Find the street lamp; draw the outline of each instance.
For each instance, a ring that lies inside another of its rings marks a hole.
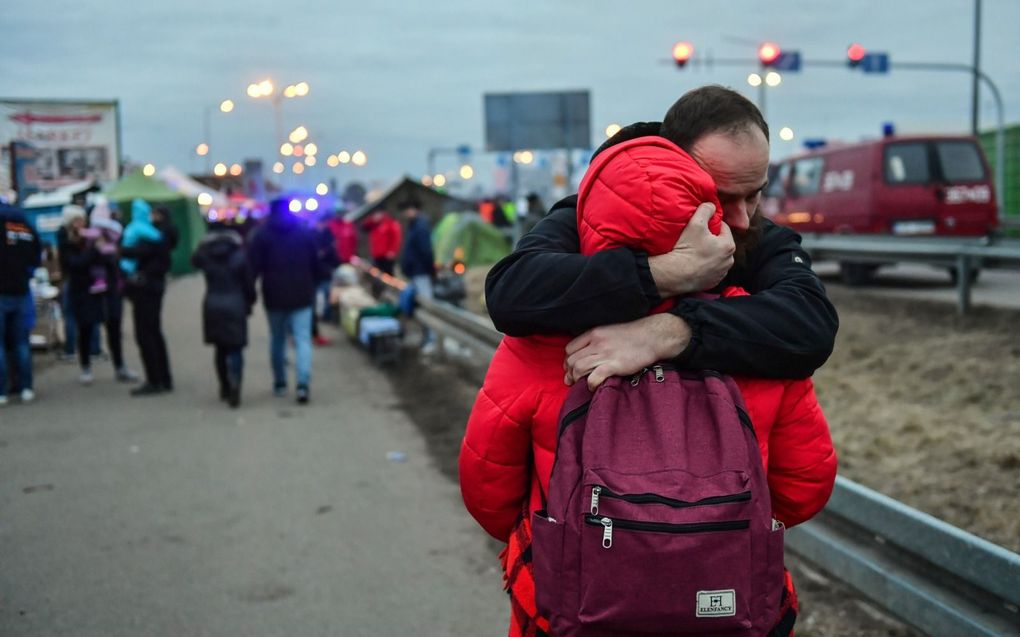
[[[283,129],[282,101],[286,99],[307,96],[310,90],[309,84],[303,81],[297,84],[287,86],[281,91],[276,91],[272,80],[268,78],[257,83],[248,84],[247,92],[248,96],[254,99],[262,99],[269,98],[274,110],[277,147],[284,142]]]
[[[784,141],[791,141],[794,137],[794,131],[789,127],[782,127],[779,132],[780,139]]]
[[[361,167],[366,165],[367,161],[367,156],[364,151],[360,150],[356,150],[351,156],[351,163],[357,166]]]
[[[203,139],[196,147],[195,151],[197,156],[207,157],[206,164],[206,170],[209,171],[209,161],[208,157],[211,145],[211,114],[214,106],[205,106],[203,109]],[[218,110],[222,113],[226,114],[233,111],[235,104],[231,99],[226,99],[219,103]]]

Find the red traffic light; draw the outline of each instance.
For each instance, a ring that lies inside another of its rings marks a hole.
[[[851,67],[855,67],[860,64],[866,54],[865,48],[861,45],[857,43],[852,43],[847,50],[847,56],[848,62]]]
[[[758,55],[759,59],[764,66],[770,66],[778,59],[781,54],[781,49],[777,44],[770,42],[765,42],[758,47]]]
[[[673,58],[678,67],[683,67],[690,59],[694,52],[694,48],[692,44],[688,42],[677,42],[674,46],[672,52]]]

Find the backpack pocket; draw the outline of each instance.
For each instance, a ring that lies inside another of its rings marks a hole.
[[[653,634],[694,635],[739,631],[752,627],[750,604],[752,567],[749,477],[742,472],[728,471],[709,476],[698,476],[677,469],[646,474],[624,474],[597,469],[586,472],[582,495],[584,508],[581,545],[580,604],[578,618],[582,624],[605,630]]]
[[[542,616],[551,617],[560,607],[560,601],[564,579],[561,570],[565,523],[550,518],[545,510],[534,512],[531,517],[532,538],[531,550],[536,606]]]

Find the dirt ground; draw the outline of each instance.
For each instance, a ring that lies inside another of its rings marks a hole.
[[[1020,551],[1020,511],[1017,487],[1020,478],[1020,312],[980,308],[963,319],[956,317],[953,307],[942,303],[900,302],[875,298],[831,284],[828,291],[839,311],[841,323],[834,354],[815,376],[817,392],[827,415],[840,458],[840,474],[1014,551]]]
[[[827,414],[839,454],[841,474],[1012,550],[1020,550],[1020,515],[1016,485],[1020,483],[1020,357],[1020,312],[979,309],[964,319],[957,318],[951,305],[879,298],[829,283],[829,293],[840,313],[841,325],[834,354],[815,377],[818,394]],[[455,362],[416,359],[413,354],[391,375],[404,397],[406,408],[427,436],[436,463],[450,479],[457,480],[456,458],[465,423],[478,386],[477,374]],[[909,636],[917,633],[880,612],[838,582],[793,556],[787,561],[798,585],[802,613],[797,624],[799,636]],[[470,273],[468,309],[483,312],[479,298],[484,273]]]

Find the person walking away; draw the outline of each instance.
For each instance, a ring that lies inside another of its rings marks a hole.
[[[270,213],[266,222],[254,232],[247,252],[252,274],[255,279],[261,278],[262,298],[270,328],[270,353],[275,395],[284,396],[287,392],[286,359],[285,352],[288,333],[293,337],[296,357],[296,400],[300,405],[309,402],[312,364],[311,324],[316,282],[320,268],[315,237],[302,220],[288,210],[289,199],[281,198],[270,202]]]
[[[369,233],[369,251],[373,264],[383,272],[392,276],[394,274],[397,255],[399,254],[402,241],[402,233],[400,224],[383,209],[377,208],[363,226]]]
[[[135,382],[139,380],[138,376],[126,366],[123,356],[122,336],[124,280],[119,265],[119,243],[123,233],[123,228],[120,222],[113,218],[113,214],[105,197],[99,197],[89,215],[89,227],[94,229],[98,234],[97,248],[104,258],[106,272],[93,273],[104,277],[105,293],[104,323],[107,337],[107,346],[114,364],[116,380],[123,382]]]
[[[331,307],[329,295],[333,272],[340,263],[335,247],[334,236],[329,228],[330,216],[328,212],[316,218],[312,231],[316,241],[319,270],[316,282],[316,299],[313,305],[313,317],[312,321],[313,343],[317,346],[327,346],[331,344],[330,340],[319,331],[319,320],[329,320],[331,312]],[[321,301],[322,307],[321,317],[318,311],[318,306]]]
[[[76,224],[76,219],[81,219],[84,226],[86,217],[86,210],[77,204],[64,205],[62,212],[62,223],[57,232],[57,250],[61,281],[61,306],[64,335],[63,344],[63,351],[60,356],[60,360],[70,362],[77,360],[77,323],[73,305],[70,298],[70,274],[66,257],[70,253],[69,236],[72,226]],[[101,353],[99,327],[97,324],[90,336],[91,348],[90,355],[97,358]]]
[[[177,233],[164,209],[156,213],[148,203],[136,198],[132,203],[132,219],[125,229],[121,245],[120,265],[126,278],[125,295],[132,303],[135,337],[143,363],[146,382],[131,391],[131,396],[142,397],[172,391],[173,385],[166,343],[161,324],[162,305],[166,289],[166,277],[171,267],[171,254],[177,242]]]
[[[38,234],[18,208],[0,202],[0,287],[0,407],[8,405],[8,370],[12,367],[16,369],[19,397],[24,404],[34,400],[33,375],[28,325],[25,314],[25,300],[30,291],[29,282],[35,268],[39,266],[41,257],[41,248]],[[7,343],[12,344],[13,360],[8,360]]]
[[[209,232],[202,240],[191,259],[192,265],[203,272],[206,283],[206,293],[203,300],[202,319],[204,342],[215,347],[214,362],[220,389],[220,398],[236,409],[240,404],[243,369],[243,350],[247,344],[247,322],[257,296],[240,234],[228,225],[212,223],[209,227]]]
[[[433,249],[429,222],[421,212],[419,205],[415,200],[402,203],[400,208],[407,224],[407,237],[400,261],[401,271],[414,285],[416,298],[433,298],[433,283],[435,276],[435,258]],[[431,355],[436,349],[434,333],[423,323],[422,353]]]
[[[67,268],[69,304],[75,317],[77,329],[77,345],[80,370],[79,381],[84,385],[91,385],[94,380],[92,365],[93,349],[91,345],[92,335],[106,319],[108,286],[107,282],[115,278],[116,254],[110,251],[107,243],[98,230],[86,227],[85,217],[77,217],[71,221],[63,256]],[[120,352],[112,352],[115,356],[120,357]],[[123,367],[123,360],[115,362]]]
[[[542,507],[542,494],[547,494],[558,436],[558,415],[568,390],[563,381],[563,349],[572,337],[567,336],[506,337],[497,350],[469,420],[460,456],[460,479],[466,507],[485,529],[508,545],[505,564],[512,606],[511,635],[528,634],[529,626],[548,631],[548,622],[536,611],[531,568],[531,514]],[[670,251],[693,216],[717,236],[722,230],[722,207],[716,195],[714,180],[689,155],[667,140],[657,136],[639,138],[613,146],[594,158],[580,186],[576,211],[582,255],[627,245],[655,256]],[[809,379],[790,381],[737,377],[756,434],[771,493],[773,516],[789,527],[809,519],[825,505],[835,480],[836,460],[828,428]],[[785,581],[785,606],[775,608],[775,623],[788,622],[784,634],[789,634],[796,612],[795,593],[788,575]],[[730,286],[722,291],[722,297],[747,297],[745,290]],[[652,311],[660,314],[675,305],[678,299],[666,299]],[[712,205],[698,208],[702,201]]]

